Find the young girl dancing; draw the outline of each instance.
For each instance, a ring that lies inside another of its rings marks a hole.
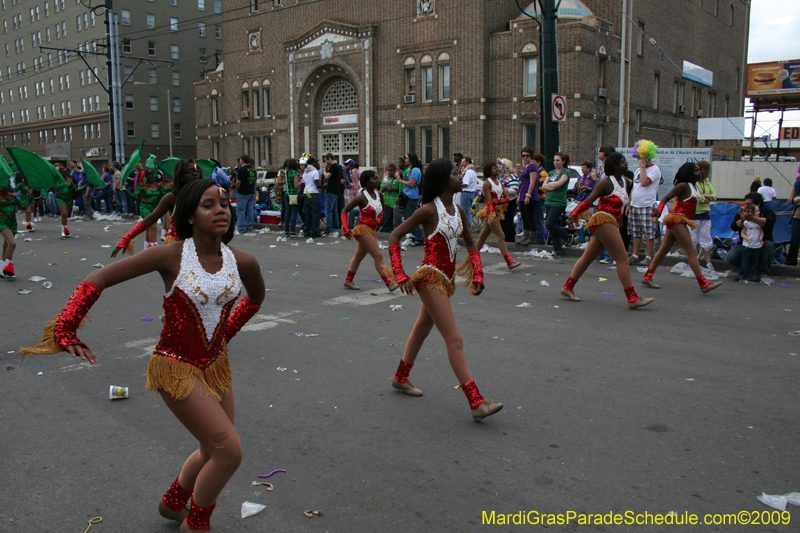
[[[133,193],[124,188],[125,192],[131,199],[140,198],[140,214],[143,218],[147,218],[156,208],[165,194],[162,190],[161,185],[155,181],[155,171],[148,161],[148,165],[144,170],[144,181],[140,182]],[[157,245],[157,219],[152,225],[148,225],[146,230],[145,245],[145,249]]]
[[[228,194],[210,179],[191,182],[179,194],[175,216],[178,235],[184,242],[150,248],[139,254],[93,272],[81,283],[59,315],[52,320],[41,342],[34,347],[21,349],[21,353],[53,353],[63,350],[94,364],[98,358],[75,334],[103,290],[128,280],[156,271],[161,274],[165,286],[164,307],[167,318],[159,341],[149,363],[146,388],[160,394],[167,406],[198,442],[198,449],[187,458],[178,477],[161,499],[158,512],[166,518],[181,522],[180,532],[210,531],[210,520],[217,498],[240,464],[242,457],[241,443],[234,427],[234,401],[227,348],[231,339],[259,309],[266,293],[259,265],[251,254],[225,246],[234,233]],[[243,285],[247,294],[233,310]],[[185,508],[191,496],[191,508]]]
[[[393,388],[414,396],[421,396],[423,392],[407,379],[425,339],[435,325],[445,340],[450,364],[469,402],[474,420],[478,421],[501,410],[504,405],[482,397],[472,377],[464,355],[463,340],[456,323],[449,297],[455,292],[456,254],[459,236],[463,239],[470,256],[458,268],[458,273],[467,277],[465,286],[471,288],[472,294],[479,295],[484,287],[480,255],[469,232],[464,209],[453,204],[453,194],[461,191],[461,183],[454,164],[447,159],[441,158],[430,163],[425,174],[422,197],[424,204],[392,232],[389,241],[392,266],[397,280],[403,292],[410,295],[417,291],[422,301],[421,310],[406,345],[402,359],[392,381]],[[403,270],[399,240],[421,223],[425,231],[423,265],[409,278]]]
[[[16,197],[10,185],[10,181],[8,177],[0,178],[0,234],[3,238],[2,257],[3,264],[0,273],[0,277],[9,278],[15,278],[15,273],[12,260],[16,245],[15,235],[17,231],[16,211],[16,207],[24,207],[23,202]]]
[[[476,246],[480,251],[490,232],[494,233],[497,239],[499,248],[506,262],[508,269],[514,269],[522,264],[513,260],[508,251],[505,239],[505,234],[500,222],[504,220],[510,198],[507,190],[500,180],[500,168],[504,165],[501,159],[495,163],[488,163],[484,165],[483,173],[486,178],[483,183],[483,192],[485,200],[485,207],[476,213],[484,221],[484,225],[478,238]]]
[[[643,298],[638,296],[635,291],[628,262],[628,256],[619,230],[622,214],[629,201],[629,195],[632,188],[632,181],[622,175],[627,169],[627,162],[621,153],[615,152],[605,160],[605,169],[608,179],[600,180],[595,186],[590,195],[573,210],[569,219],[572,224],[581,213],[591,208],[594,201],[600,197],[597,209],[586,225],[593,236],[587,245],[582,256],[576,263],[567,281],[561,291],[562,295],[573,301],[582,301],[574,293],[574,286],[589,266],[606,248],[617,263],[617,273],[628,301],[629,308],[634,309],[647,305],[652,302],[654,298]]]
[[[81,194],[86,190],[86,185],[78,187],[73,178],[65,167],[59,167],[59,170],[64,180],[64,184],[55,186],[57,208],[60,212],[62,229],[61,239],[71,238],[71,235],[67,227],[68,219],[71,214],[74,196],[77,193]]]
[[[17,182],[17,184],[13,191],[20,191],[19,199],[25,210],[26,229],[30,232],[34,232],[34,228],[32,224],[32,219],[35,203],[32,189],[28,187],[27,183],[21,172],[17,172],[15,177]]]
[[[695,229],[697,224],[693,219],[700,198],[700,194],[694,185],[701,175],[699,167],[693,163],[684,163],[677,172],[674,181],[675,187],[662,199],[658,207],[652,214],[653,218],[657,220],[661,215],[667,202],[675,197],[675,202],[668,214],[664,218],[664,224],[667,228],[667,232],[642,281],[643,285],[656,289],[661,288],[652,279],[657,267],[677,241],[687,254],[689,264],[696,277],[702,292],[706,293],[720,286],[722,282],[709,283],[701,271],[696,249],[693,245],[688,227]]]
[[[135,237],[155,225],[162,216],[170,217],[176,203],[177,197],[182,187],[189,182],[200,177],[200,171],[196,167],[192,159],[182,159],[176,164],[173,185],[173,191],[166,194],[162,197],[155,209],[134,226],[131,230],[122,237],[111,254],[111,258],[115,257],[119,252],[123,250],[131,255],[135,254]],[[173,223],[171,233],[166,236],[164,244],[168,244],[178,241]]]
[[[396,290],[398,286],[391,268],[384,264],[382,253],[378,244],[376,231],[385,216],[383,195],[379,191],[381,180],[373,170],[365,170],[360,177],[360,184],[363,189],[344,209],[340,215],[343,235],[350,240],[354,238],[359,242],[354,256],[351,260],[344,287],[354,290],[360,289],[352,282],[362,260],[369,254],[373,259],[375,267],[390,292]],[[355,207],[360,207],[358,224],[351,230],[347,225],[348,215]]]

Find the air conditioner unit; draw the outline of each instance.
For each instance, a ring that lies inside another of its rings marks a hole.
[[[415,101],[415,95],[413,94],[409,94],[411,95],[405,95],[404,98],[404,103],[407,104],[414,103]]]
[[[704,115],[704,113],[702,109],[697,109],[696,112],[696,118],[702,118]]]
[[[246,119],[249,118],[250,114],[249,110],[244,110],[246,111],[241,111],[241,117],[242,119]]]
[[[598,97],[605,98],[607,98],[607,88],[598,88]]]
[[[683,114],[687,111],[687,106],[685,105],[678,105],[678,113]]]

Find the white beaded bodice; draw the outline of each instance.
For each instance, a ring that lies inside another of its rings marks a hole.
[[[503,187],[502,182],[498,179],[497,183],[491,178],[487,178],[489,180],[491,191],[495,192],[498,200],[503,199]]]
[[[440,198],[436,197],[434,201],[437,210],[438,220],[436,228],[431,234],[425,238],[432,240],[437,234],[441,234],[447,243],[450,258],[451,262],[455,260],[458,244],[458,238],[463,234],[463,224],[458,207],[454,205],[455,215],[449,214]]]
[[[177,287],[188,296],[195,308],[205,330],[206,340],[210,341],[220,321],[224,306],[229,302],[238,298],[241,291],[241,282],[238,272],[237,262],[233,253],[225,244],[221,245],[223,264],[221,269],[213,274],[207,272],[200,263],[193,239],[189,238],[184,241],[182,252],[180,272],[171,289],[165,297],[168,298]]]
[[[612,175],[607,177],[611,182],[613,184],[614,188],[611,194],[619,197],[622,201],[622,209],[624,210],[629,201],[629,199],[625,185],[625,181],[623,177],[623,185],[620,185],[615,176]]]
[[[364,189],[364,195],[368,202],[368,207],[372,207],[374,209],[376,218],[381,214],[383,208],[380,199],[380,194],[376,189],[375,193],[376,197],[374,198],[371,197],[368,190]]]

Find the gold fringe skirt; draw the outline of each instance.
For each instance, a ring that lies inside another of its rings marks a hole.
[[[358,236],[363,235],[369,234],[377,239],[377,234],[376,230],[364,224],[358,224],[351,230],[350,237],[354,238]]]
[[[670,213],[664,217],[664,225],[669,229],[676,225],[681,223],[686,224],[689,228],[693,229],[697,229],[697,222],[691,220],[684,216],[680,214],[674,214]]]
[[[488,208],[488,206],[486,206],[477,212],[477,216],[485,220],[487,224],[491,224],[494,219],[496,218],[502,221],[505,219],[505,215],[508,208],[508,203],[502,203],[504,204],[495,205],[494,213],[491,213]]]
[[[448,296],[452,296],[455,292],[455,281],[447,279],[441,272],[431,267],[423,266],[409,279],[412,285],[418,292],[421,288],[426,287],[431,290],[436,289]]]
[[[171,244],[177,242],[179,242],[177,238],[176,238],[171,235],[166,235],[166,236],[163,243],[164,245]]]
[[[158,352],[154,352],[148,365],[146,387],[155,393],[162,390],[168,393],[176,400],[185,400],[192,391],[197,380],[201,381],[211,396],[220,402],[223,395],[231,390],[232,381],[227,350],[224,350],[211,365],[204,369],[198,368],[190,364],[162,355]]]
[[[620,224],[614,216],[608,213],[600,211],[597,211],[589,220],[585,226],[588,230],[593,232],[595,228],[596,228],[603,224],[608,223],[612,224],[619,229]]]

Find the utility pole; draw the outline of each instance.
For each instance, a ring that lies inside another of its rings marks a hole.
[[[557,94],[559,86],[558,71],[557,38],[557,13],[556,0],[540,0],[541,10],[541,37],[542,47],[541,51],[542,67],[542,92],[540,98],[542,108],[541,119],[542,151],[546,161],[545,165],[548,170],[554,169],[552,161],[560,146],[559,123],[553,121],[553,117],[551,103],[552,95]]]
[[[618,126],[618,130],[617,147],[624,147],[625,112],[625,89],[626,75],[627,53],[627,30],[628,22],[626,18],[627,12],[627,6],[628,0],[622,0],[622,17],[621,48],[620,71],[620,78]]]
[[[114,102],[115,85],[112,67],[112,44],[111,34],[112,0],[105,0],[105,19],[106,41],[106,62],[108,78],[107,92],[108,96],[111,156],[111,161],[117,160],[116,143],[116,116]]]

